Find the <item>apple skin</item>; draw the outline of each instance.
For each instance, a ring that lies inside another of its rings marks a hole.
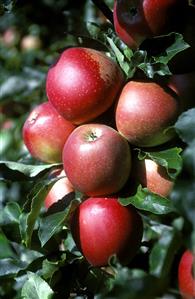
[[[62,152],[64,144],[70,134],[75,128],[75,126],[63,118],[49,102],[44,102],[33,109],[27,118],[24,124],[22,132],[23,136],[23,140],[28,150],[33,157],[44,162],[51,163],[62,162]]]
[[[74,213],[71,222],[71,231],[76,244],[78,248],[83,254],[90,264],[94,266],[103,266],[107,265],[110,256],[116,254],[122,264],[127,264],[133,258],[140,246],[143,233],[143,225],[141,217],[133,206],[123,206],[118,202],[117,198],[93,198],[91,197],[81,203]]]
[[[181,102],[182,110],[184,110],[184,111],[189,109],[195,107],[195,71],[190,73],[178,74],[172,75],[169,79],[168,86],[172,89],[177,93],[180,98]]]
[[[76,190],[78,190],[89,196],[109,195],[114,193],[121,189],[127,180],[130,172],[131,164],[131,152],[128,143],[117,131],[110,127],[102,124],[86,124],[78,127],[71,133],[64,146],[63,153],[63,163],[65,172],[68,178]]]
[[[115,30],[117,34],[125,44],[127,44],[130,48],[134,49],[138,48],[141,43],[147,38],[167,33],[176,30],[177,32],[180,26],[177,25],[185,21],[185,15],[184,11],[186,10],[188,3],[186,0],[160,0],[156,1],[152,0],[137,0],[133,1],[121,0],[115,0],[113,13],[114,17],[114,24]],[[178,16],[180,16],[180,22],[178,22]]]
[[[47,210],[51,205],[52,205],[58,201],[68,194],[72,192],[74,192],[73,186],[72,185],[66,176],[64,171],[62,169],[59,174],[55,175],[55,176],[60,179],[55,183],[54,184],[48,193],[45,199],[44,204]]]
[[[179,263],[178,272],[178,281],[179,289],[183,299],[191,299],[195,298],[195,277],[193,277],[193,263],[195,263],[195,257],[190,250],[186,250],[183,254]]]
[[[134,160],[134,164],[132,166],[132,172],[131,172],[134,179],[144,187],[146,187],[148,190],[157,194],[164,197],[168,197],[173,187],[174,183],[168,175],[165,168],[162,166],[157,164],[157,163],[150,159],[138,160]]]
[[[79,47],[77,48],[69,48],[62,53],[59,59],[53,67],[51,67],[48,73],[46,83],[46,90],[49,101],[53,104],[60,114],[66,119],[76,124],[80,124],[86,122],[95,118],[103,113],[111,106],[122,87],[124,80],[124,76],[120,68],[112,59],[108,57],[102,52],[92,49]]]
[[[116,125],[117,129],[131,144],[142,147],[153,147],[167,142],[175,136],[175,132],[171,130],[164,131],[170,126],[174,124],[180,112],[180,103],[176,94],[169,88],[152,81],[142,80],[132,80],[125,85],[120,95],[116,108]]]

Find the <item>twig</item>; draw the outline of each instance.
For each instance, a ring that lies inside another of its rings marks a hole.
[[[91,0],[94,4],[104,15],[112,24],[114,23],[113,20],[113,14],[109,7],[103,2],[105,1],[99,0]]]

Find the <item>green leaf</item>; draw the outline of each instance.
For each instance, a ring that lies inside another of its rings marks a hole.
[[[133,67],[132,69],[131,63],[126,61],[125,58],[125,57],[119,48],[118,48],[110,37],[107,37],[107,39],[109,43],[111,48],[115,54],[118,62],[124,72],[128,77],[132,77],[135,71]]]
[[[32,234],[38,217],[41,209],[43,205],[43,203],[48,192],[50,187],[49,188],[48,184],[43,184],[41,183],[36,186],[35,196],[34,194],[31,201],[31,205],[30,212],[27,214],[22,214],[20,221],[20,226],[21,234],[23,237],[23,242],[27,245],[25,246],[30,247]]]
[[[195,138],[195,108],[192,108],[182,113],[179,117],[176,123],[175,122],[175,127],[176,131],[181,139],[188,144],[194,142]]]
[[[28,165],[21,163],[9,161],[0,161],[0,165],[2,172],[2,176],[7,179],[13,180],[17,173],[19,175],[20,179],[27,179],[25,178],[35,179],[39,176],[44,174],[49,170],[54,167],[61,165],[61,164],[58,163],[54,164],[34,165]]]
[[[64,211],[53,214],[41,219],[38,234],[40,241],[42,246],[44,246],[53,235],[62,229],[63,226],[67,223],[71,213],[76,208],[79,203],[77,200],[72,200],[69,206]]]
[[[39,276],[31,272],[28,272],[28,278],[24,285],[22,289],[21,295],[23,299],[50,299],[52,298],[54,293],[48,284]]]
[[[21,210],[19,205],[15,202],[8,202],[4,209],[0,211],[0,225],[4,226],[7,225],[17,223],[19,223],[19,218],[21,214]]]
[[[9,241],[4,234],[0,232],[0,259],[8,258],[12,258],[16,257],[16,256],[13,250],[12,249],[11,245]]]
[[[136,298],[145,299],[152,299],[156,298],[158,294],[160,294],[165,287],[165,281],[161,280],[158,278],[138,269],[130,269],[126,267],[117,266],[115,278],[113,279],[112,288],[108,293],[104,294],[103,293],[99,294],[97,298],[100,299],[106,298],[109,299],[117,298],[124,299],[138,299]]]
[[[173,32],[164,37],[169,37],[174,38],[174,42],[166,49],[164,54],[162,53],[161,55],[154,57],[154,61],[158,63],[161,63],[166,65],[174,56],[180,52],[185,50],[186,49],[190,47],[184,40],[182,35],[178,33]]]
[[[180,154],[182,150],[181,148],[176,147],[166,150],[155,152],[146,152],[142,150],[138,149],[138,158],[141,160],[148,158],[152,160],[158,164],[166,168],[167,172],[170,177],[170,178],[174,180],[179,174],[181,172],[182,166],[182,158]]]
[[[20,261],[13,258],[5,258],[0,260],[0,277],[11,276],[15,276],[21,270],[25,269],[26,267],[26,263]]]
[[[123,198],[120,197],[119,200],[120,203],[125,206],[131,204],[137,208],[138,209],[161,215],[166,214],[173,212],[177,211],[176,210],[170,200],[148,191],[147,188],[143,188],[141,187],[143,186],[139,185],[136,193],[134,196]]]
[[[149,258],[150,274],[163,278],[167,277],[170,273],[170,271],[175,255],[181,244],[181,237],[179,237],[178,233],[174,228],[166,226],[164,226],[162,231],[157,241],[154,245],[150,254]]]

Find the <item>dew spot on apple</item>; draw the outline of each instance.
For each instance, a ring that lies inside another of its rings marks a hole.
[[[38,117],[39,113],[35,111],[34,111],[30,114],[29,119],[29,123],[31,124],[35,123]]]

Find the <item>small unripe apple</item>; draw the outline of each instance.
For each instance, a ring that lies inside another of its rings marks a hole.
[[[183,299],[194,299],[195,297],[195,256],[191,251],[187,250],[183,253],[183,254],[179,263],[178,274],[178,281],[179,289]]]
[[[59,178],[57,182],[54,183],[54,184],[48,193],[46,197],[44,202],[45,206],[47,209],[53,204],[62,199],[63,197],[72,192],[74,192],[73,186],[72,185],[66,176],[64,171],[63,170],[55,177]]]
[[[185,10],[187,9],[188,1],[186,0],[160,0],[156,1],[152,0],[139,0],[135,1],[131,0],[115,0],[114,9],[114,22],[115,30],[117,34],[121,39],[126,44],[131,48],[137,49],[141,43],[147,38],[159,35],[173,31],[178,31],[185,20]]]
[[[42,44],[41,39],[40,40],[39,36],[31,35],[27,35],[23,37],[21,41],[21,47],[23,51],[28,51],[37,50],[41,48]]]
[[[102,52],[93,49],[77,47],[79,48],[69,48],[63,52],[56,63],[50,69],[47,76],[46,86],[46,90],[49,101],[51,102],[62,116],[68,120],[76,124],[80,124],[93,119],[105,112],[112,104],[121,88],[124,81],[124,76],[119,66],[110,58]]]
[[[33,157],[42,161],[49,163],[54,163],[62,161],[62,152],[64,144],[72,131],[74,130],[75,126],[63,118],[49,102],[44,102],[33,109],[28,117],[25,122],[23,128],[23,140],[28,150]]]
[[[65,172],[68,178],[76,190],[78,190],[90,196],[108,195],[116,192],[120,190],[126,182],[130,172],[131,164],[131,155],[128,143],[117,131],[110,127],[102,124],[86,124],[78,127],[71,133],[64,146],[63,153],[63,163]]]
[[[108,264],[109,257],[115,254],[119,259],[121,263],[127,264],[133,258],[140,246],[143,232],[143,225],[141,217],[133,206],[123,206],[118,202],[117,198],[89,198],[80,204],[74,213],[71,222],[71,229],[73,237],[77,246],[91,265],[96,266],[103,266]]]
[[[170,88],[162,86],[155,82],[147,80],[132,80],[125,85],[120,95],[116,108],[116,123],[117,129],[128,141],[134,145],[142,147],[153,147],[165,143],[174,137],[175,133],[173,130],[167,129],[174,124],[180,112],[180,104],[177,95]]]
[[[157,194],[164,197],[168,197],[173,187],[174,182],[171,179],[168,175],[166,169],[162,166],[157,164],[157,163],[150,159],[145,159],[143,160],[134,160],[134,164],[132,166],[132,177],[139,183],[144,187],[146,187],[148,190]]]

